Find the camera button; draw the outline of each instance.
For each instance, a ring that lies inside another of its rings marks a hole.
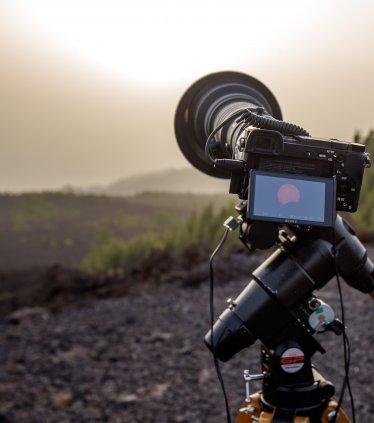
[[[351,178],[348,178],[348,188],[350,192],[355,192],[356,190],[356,185],[355,181]]]
[[[339,196],[345,196],[348,192],[348,184],[345,182],[341,182],[338,184],[337,191]]]

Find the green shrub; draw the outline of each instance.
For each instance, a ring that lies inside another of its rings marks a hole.
[[[187,220],[163,234],[157,234],[153,232],[148,232],[140,236],[135,237],[129,240],[120,239],[104,231],[98,234],[94,239],[89,253],[82,262],[81,266],[84,271],[91,273],[122,274],[126,271],[139,264],[146,259],[154,252],[158,250],[174,252],[179,254],[188,247],[192,245],[199,245],[202,249],[210,250],[215,247],[223,233],[223,222],[233,211],[233,204],[230,204],[216,212],[212,205],[208,205],[199,213],[192,213]],[[237,238],[237,233],[228,239],[226,246],[230,248]]]
[[[351,218],[361,231],[374,232],[374,172],[373,168],[365,169],[363,182],[360,197],[359,207],[357,212],[353,214]],[[366,144],[366,150],[370,155],[372,160],[374,160],[374,132],[372,129],[366,136],[362,136],[360,133],[356,133],[355,138],[355,142],[360,142]]]
[[[136,266],[144,260],[148,258],[151,253],[158,249],[162,249],[163,245],[160,237],[152,233],[148,233],[129,240],[124,240],[113,237],[95,239],[89,253],[82,262],[82,269],[87,272],[92,274],[99,273],[105,273],[111,275],[115,274],[122,275],[125,269],[131,267]]]

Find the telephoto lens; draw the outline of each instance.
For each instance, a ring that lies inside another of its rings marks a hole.
[[[210,74],[196,81],[185,93],[178,104],[174,122],[175,132],[178,144],[185,157],[194,167],[211,176],[223,178],[230,178],[230,172],[213,166],[205,153],[205,143],[210,133],[230,116],[245,108],[262,108],[263,114],[279,119],[283,119],[278,102],[270,90],[262,83],[256,79],[243,73],[227,71]],[[238,134],[239,127],[232,125],[219,131],[216,138],[222,145],[218,155],[223,158],[228,158],[225,144],[228,139],[235,139],[235,130]]]

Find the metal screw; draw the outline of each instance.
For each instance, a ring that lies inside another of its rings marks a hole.
[[[243,413],[250,414],[254,412],[255,412],[255,407],[248,405],[250,406],[245,407],[240,409],[239,412]]]
[[[321,307],[321,301],[317,298],[312,298],[309,302],[309,306],[311,310],[316,310]]]
[[[335,420],[336,411],[332,411],[328,413],[328,421],[331,421],[329,422],[333,421],[334,418]]]

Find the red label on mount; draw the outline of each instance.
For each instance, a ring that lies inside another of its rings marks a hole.
[[[304,356],[303,356],[299,355],[301,356],[287,357],[282,357],[280,361],[281,361],[281,365],[293,364],[298,363],[302,363],[304,360]]]
[[[304,360],[305,356],[302,350],[298,348],[289,348],[283,352],[280,358],[280,365],[283,371],[287,373],[295,373],[299,371],[304,365]]]

